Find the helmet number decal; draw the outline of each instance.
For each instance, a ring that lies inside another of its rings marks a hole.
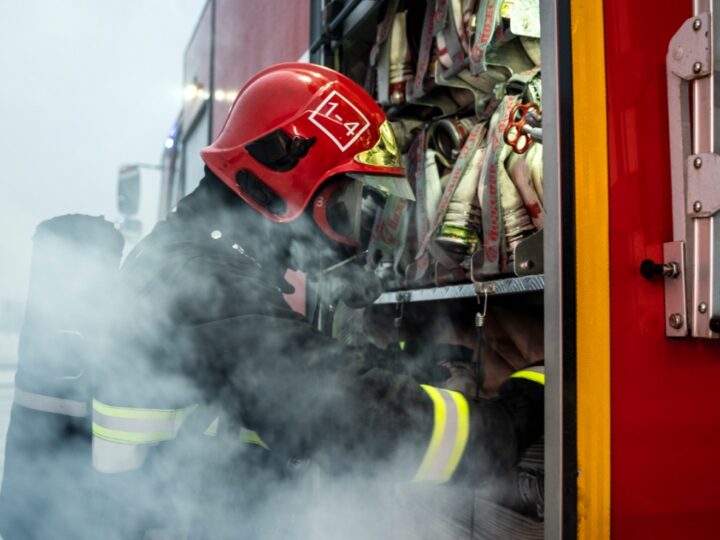
[[[347,130],[346,136],[347,135],[349,136],[353,135],[359,126],[359,123],[355,122],[348,122],[344,124],[344,125]]]
[[[315,125],[342,151],[347,150],[370,126],[370,122],[355,105],[336,91],[332,91],[309,116],[309,120]]]

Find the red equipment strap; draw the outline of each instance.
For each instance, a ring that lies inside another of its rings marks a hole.
[[[449,77],[459,72],[466,67],[466,54],[462,44],[462,37],[464,33],[462,20],[457,20],[453,7],[453,0],[437,0],[434,12],[433,34],[435,35],[438,49],[438,58],[441,63],[446,69],[444,76]]]
[[[370,65],[366,74],[365,89],[372,95],[374,95],[374,77],[379,53],[382,46],[387,40],[399,5],[399,0],[390,0],[387,7],[385,15],[381,23],[377,26],[376,40],[370,52],[369,61]]]
[[[471,49],[469,58],[470,62],[470,71],[474,74],[481,74],[487,70],[487,56],[489,51],[501,45],[506,42],[502,30],[500,9],[502,4],[501,0],[481,0],[478,8],[477,17],[477,26],[473,45]]]
[[[506,96],[500,104],[497,111],[498,117],[497,125],[492,126],[488,138],[487,156],[483,168],[479,190],[482,211],[483,233],[483,264],[481,274],[496,274],[507,269],[507,257],[505,243],[505,233],[503,225],[503,212],[499,194],[498,169],[500,165],[499,160],[504,144],[503,134],[508,123],[511,110],[520,99],[516,96]]]
[[[466,170],[470,162],[473,155],[478,149],[484,139],[485,129],[485,124],[479,123],[473,127],[453,167],[450,178],[442,197],[437,212],[430,228],[426,233],[419,248],[416,258],[417,260],[428,250],[433,237],[441,225],[451,199],[459,182]],[[440,261],[444,264],[448,261]],[[457,266],[453,261],[452,265]]]
[[[430,61],[433,38],[433,19],[434,13],[433,4],[433,0],[426,0],[426,9],[424,18],[417,64],[413,88],[413,95],[416,99],[422,96],[428,91],[425,81]]]
[[[427,146],[427,130],[423,129],[414,140],[408,152],[408,162],[407,171],[409,180],[415,189],[416,205],[416,229],[418,242],[422,240],[427,233],[429,225],[425,211],[426,205],[426,186],[425,163],[425,157]]]

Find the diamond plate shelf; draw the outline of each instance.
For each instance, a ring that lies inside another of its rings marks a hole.
[[[404,302],[419,302],[442,301],[465,298],[470,298],[487,293],[489,295],[505,295],[544,291],[544,275],[532,275],[530,276],[516,277],[471,283],[452,285],[422,289],[391,291],[384,293],[374,302],[376,305],[393,304]]]

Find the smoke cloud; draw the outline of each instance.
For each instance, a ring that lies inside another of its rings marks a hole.
[[[389,407],[401,391],[368,374],[394,373],[398,381],[442,385],[454,373],[441,361],[468,362],[469,348],[463,354],[433,347],[432,342],[457,315],[450,311],[428,318],[424,338],[408,354],[379,350],[350,338],[351,348],[309,331],[307,324],[290,316],[278,289],[284,270],[278,259],[294,253],[301,269],[324,267],[345,255],[318,246],[315,225],[309,221],[296,223],[286,251],[281,248],[287,225],[268,225],[250,209],[226,204],[206,182],[126,260],[126,275],[122,281],[113,273],[111,252],[119,252],[112,227],[89,217],[71,231],[74,242],[36,243],[20,356],[19,384],[37,392],[70,388],[63,396],[88,405],[85,417],[64,417],[14,408],[13,421],[17,436],[10,441],[23,451],[8,456],[0,519],[7,539],[57,536],[72,538],[245,538],[286,539],[451,538],[484,537],[488,526],[476,523],[479,513],[491,517],[503,511],[495,485],[468,478],[451,487],[411,482],[426,447],[429,433],[397,443],[389,430],[405,429],[421,420],[401,411],[396,422],[370,426],[378,407]],[[93,469],[90,442],[91,397],[110,405],[167,408],[194,407],[172,441],[142,445],[142,466],[110,474]],[[89,229],[88,219],[104,231],[91,239],[77,237]],[[188,240],[202,244],[203,257],[183,246]],[[247,430],[257,431],[263,445],[247,443]],[[360,317],[355,336],[364,336],[371,328]],[[444,335],[446,342],[460,344],[463,337]],[[531,531],[542,525],[527,519]],[[214,423],[218,433],[206,434]],[[392,335],[384,345],[398,340]]]
[[[58,414],[16,405],[12,419],[15,436],[7,442],[17,450],[6,459],[0,508],[0,527],[6,540],[41,538],[105,539],[146,538],[360,539],[377,538],[502,538],[488,532],[494,519],[504,511],[493,485],[433,486],[410,482],[428,440],[411,440],[390,449],[367,421],[378,399],[370,387],[356,387],[363,355],[375,355],[371,369],[394,372],[402,380],[441,385],[454,373],[441,365],[451,353],[432,347],[433,339],[468,350],[473,347],[472,321],[466,305],[461,309],[408,317],[400,331],[394,325],[394,311],[372,318],[363,312],[339,306],[335,324],[351,327],[346,347],[306,335],[301,322],[270,316],[287,310],[273,287],[285,288],[277,257],[288,256],[295,266],[317,272],[337,261],[339,254],[321,242],[311,225],[294,231],[294,239],[281,254],[274,250],[274,228],[258,230],[257,220],[214,214],[214,223],[188,218],[187,236],[221,230],[223,235],[204,255],[185,265],[155,262],[156,275],[140,275],[148,287],[121,283],[108,259],[93,260],[87,243],[69,243],[47,249],[30,270],[33,231],[40,221],[75,211],[111,219],[115,214],[115,179],[120,163],[156,161],[164,136],[179,107],[182,49],[204,1],[160,2],[114,2],[32,0],[5,4],[0,24],[0,63],[14,80],[0,86],[2,177],[0,185],[0,367],[0,394],[8,403],[12,390],[4,375],[13,373],[19,333],[24,327],[17,386],[29,394],[54,394],[85,405],[85,414]],[[92,397],[109,404],[144,407],[193,407],[173,441],[144,445],[143,467],[109,475],[93,467],[91,443]],[[239,252],[226,273],[208,274],[206,264],[237,245],[254,257],[250,261]],[[369,341],[382,348],[397,344],[398,336],[420,343],[406,354],[371,349]],[[147,245],[135,264],[164,255],[165,246]],[[256,428],[268,450],[245,439]],[[110,232],[96,244],[109,251],[114,241]],[[218,418],[217,435],[205,434]],[[348,402],[349,394],[366,398]],[[362,339],[373,328],[373,340]],[[354,285],[348,272],[344,284]]]

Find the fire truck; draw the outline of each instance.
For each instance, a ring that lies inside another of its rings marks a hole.
[[[283,61],[309,61],[333,67],[368,86],[400,129],[415,117],[423,127],[460,116],[460,106],[445,108],[447,96],[470,91],[475,97],[475,115],[481,117],[505,98],[496,92],[492,101],[478,96],[478,88],[460,81],[463,70],[479,78],[474,48],[479,43],[488,63],[516,40],[537,45],[535,65],[542,74],[542,95],[531,112],[515,109],[507,116],[514,127],[503,134],[543,146],[542,179],[544,222],[521,237],[495,272],[473,272],[473,248],[489,257],[488,238],[481,235],[458,272],[446,272],[433,256],[424,280],[401,279],[377,300],[376,308],[404,318],[405,334],[412,334],[413,320],[448,315],[451,323],[476,316],[479,301],[508,302],[544,313],[544,353],[547,372],[544,452],[545,538],[691,539],[718,538],[716,519],[720,512],[720,473],[714,464],[720,450],[720,400],[715,376],[720,377],[720,290],[719,230],[720,120],[716,117],[720,68],[714,45],[719,40],[720,4],[706,0],[482,0],[476,1],[310,0],[247,2],[208,0],[185,52],[184,103],[163,144],[159,219],[204,176],[198,151],[216,137],[239,89],[259,69]],[[307,294],[294,304],[300,312],[311,310],[313,284],[294,278]],[[401,67],[383,71],[383,51]],[[444,31],[453,23],[459,40]],[[516,98],[516,106],[533,100]]]

